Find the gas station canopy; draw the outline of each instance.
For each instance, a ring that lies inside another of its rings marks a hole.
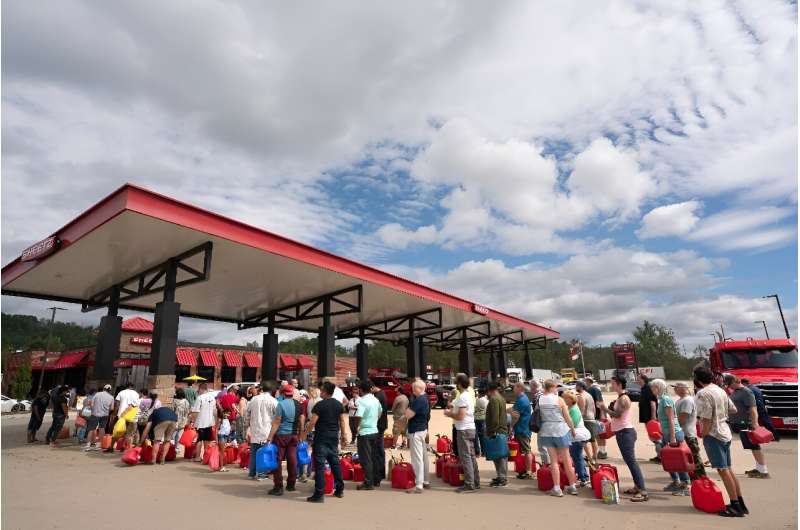
[[[119,308],[154,312],[165,291],[165,269],[170,263],[175,269],[175,299],[183,316],[235,323],[240,329],[261,326],[316,333],[323,325],[323,305],[338,338],[363,336],[384,340],[403,340],[408,335],[406,321],[413,317],[418,334],[447,343],[447,330],[483,326],[477,336],[485,339],[506,334],[520,344],[534,340],[559,338],[557,331],[358,263],[127,183],[2,268],[2,294],[78,303],[86,310],[107,306],[113,293],[119,297]]]

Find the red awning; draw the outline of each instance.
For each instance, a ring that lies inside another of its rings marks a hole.
[[[62,354],[55,352],[50,352],[32,359],[31,364],[31,368],[37,370],[55,370],[58,362]]]
[[[279,366],[282,370],[289,371],[295,371],[299,369],[298,364],[296,359],[290,355],[286,354],[279,354]]]
[[[315,363],[307,356],[296,356],[297,364],[301,369],[312,369],[315,367]]]
[[[78,351],[76,352],[67,352],[62,354],[58,361],[54,365],[53,369],[66,369],[75,367],[85,358],[88,353],[87,351]]]
[[[261,366],[261,358],[259,354],[254,352],[244,352],[244,359],[247,366],[251,368],[257,368]]]
[[[176,364],[183,366],[197,366],[197,361],[195,351],[191,348],[176,348]]]
[[[233,351],[224,351],[223,355],[226,365],[230,367],[242,367],[242,359],[241,355],[237,352]]]
[[[150,359],[144,358],[138,358],[134,359],[128,358],[123,358],[115,360],[113,364],[114,368],[124,368],[131,367],[135,365],[149,365]]]
[[[212,367],[221,368],[221,363],[216,351],[212,350],[201,350],[200,353],[201,360],[204,366],[208,367]]]

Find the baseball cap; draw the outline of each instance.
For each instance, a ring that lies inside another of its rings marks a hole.
[[[109,384],[105,384],[107,385],[104,385],[103,390],[111,390],[112,388],[113,387]]]
[[[294,395],[295,390],[294,386],[286,384],[283,389],[284,396],[288,396],[290,397]]]

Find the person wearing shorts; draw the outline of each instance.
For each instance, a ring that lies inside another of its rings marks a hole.
[[[532,469],[531,454],[531,431],[530,427],[531,413],[532,409],[530,400],[526,394],[526,390],[523,382],[516,382],[513,388],[515,396],[515,402],[511,409],[512,421],[514,437],[519,445],[519,451],[523,458],[525,463],[523,471],[517,474],[517,479],[527,479],[531,478],[530,471]]]
[[[735,414],[736,410],[725,391],[714,383],[714,376],[710,370],[702,365],[694,369],[694,384],[701,389],[696,393],[697,403],[697,412],[700,422],[703,444],[712,467],[717,470],[724,484],[731,503],[723,510],[718,513],[722,517],[744,517],[749,512],[743,500],[739,483],[732,469],[732,462],[730,450],[730,443],[732,439],[731,431],[727,423],[729,414]]]
[[[565,471],[568,477],[566,492],[572,495],[578,495],[576,475],[571,460],[569,450],[575,434],[574,427],[565,402],[556,392],[558,388],[553,380],[545,380],[544,385],[544,392],[538,401],[539,416],[541,424],[538,435],[542,445],[548,451],[551,473],[554,485],[548,494],[558,497],[564,497],[560,485],[560,473],[559,462],[563,462]]]
[[[152,431],[154,440],[153,455],[153,460],[146,463],[154,463],[163,464],[168,447],[172,440],[177,424],[177,415],[173,409],[166,407],[161,407],[152,411],[142,432],[142,446],[148,438],[148,434]]]
[[[730,398],[737,411],[730,416],[729,423],[733,432],[739,434],[743,449],[752,451],[757,468],[746,471],[746,475],[751,478],[769,479],[770,477],[761,446],[751,442],[748,435],[750,430],[758,426],[758,415],[756,398],[751,389],[743,385],[738,377],[732,374],[727,374],[724,378],[725,384],[730,390]]]
[[[212,393],[209,392],[207,383],[201,383],[199,390],[199,394],[192,407],[191,412],[191,421],[197,430],[199,450],[195,455],[195,461],[201,461],[205,451],[209,450],[211,445],[217,441],[214,438],[212,429],[216,422],[216,418],[222,416],[222,409]]]

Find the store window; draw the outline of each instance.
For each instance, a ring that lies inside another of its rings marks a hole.
[[[190,367],[182,365],[175,365],[175,378],[176,382],[182,382],[185,378],[190,376]]]
[[[231,383],[236,382],[236,367],[225,366],[221,368],[221,382],[226,383]]]
[[[213,383],[215,378],[215,367],[199,366],[197,370],[197,375],[204,378],[208,383]]]
[[[256,382],[257,372],[257,367],[242,367],[242,382]]]

